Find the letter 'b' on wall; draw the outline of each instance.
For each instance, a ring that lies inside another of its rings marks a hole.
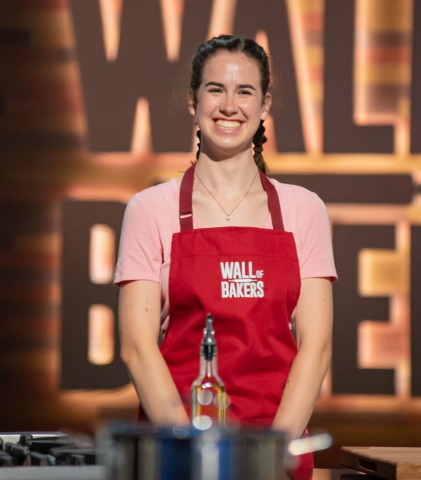
[[[126,204],[115,202],[98,202],[67,200],[62,203],[62,308],[61,390],[94,389],[109,389],[121,387],[129,383],[129,379],[124,364],[120,358],[120,346],[117,321],[114,322],[114,358],[111,363],[104,365],[96,365],[88,361],[89,335],[89,311],[92,304],[100,304],[109,307],[114,314],[114,319],[118,318],[118,289],[111,284],[93,284],[89,276],[90,235],[91,228],[97,224],[106,224],[114,230],[116,241],[115,250],[120,236],[122,220]]]

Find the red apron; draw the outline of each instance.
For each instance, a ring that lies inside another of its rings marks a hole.
[[[270,426],[276,413],[291,366],[297,352],[296,344],[290,329],[290,319],[299,297],[301,284],[299,264],[293,234],[284,230],[279,199],[276,189],[265,175],[259,171],[261,180],[268,197],[268,203],[274,230],[254,227],[225,227],[193,229],[192,200],[195,167],[191,166],[185,173],[180,190],[180,233],[173,234],[169,286],[170,321],[166,336],[161,346],[161,350],[182,399],[190,398],[190,387],[199,372],[199,352],[206,315],[209,311],[214,317],[215,334],[218,346],[218,371],[224,383],[231,403],[227,413],[227,422],[234,421],[242,424]],[[302,459],[308,468],[312,466],[312,455]]]

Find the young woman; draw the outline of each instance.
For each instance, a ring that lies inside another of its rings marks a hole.
[[[196,163],[178,178],[136,194],[128,204],[124,219],[115,283],[120,286],[120,320],[122,356],[127,365],[143,408],[150,420],[156,424],[189,424],[189,419],[181,397],[187,395],[199,369],[199,349],[207,311],[213,314],[219,352],[218,359],[219,372],[231,401],[228,417],[244,424],[264,425],[288,431],[293,438],[300,437],[305,430],[329,364],[331,351],[332,307],[331,283],[336,277],[326,208],[317,195],[305,189],[268,179],[262,154],[265,137],[263,124],[269,113],[272,97],[268,90],[270,75],[267,54],[253,40],[223,35],[201,45],[193,55],[188,107],[198,127],[199,149]],[[294,312],[296,339],[290,332]]]

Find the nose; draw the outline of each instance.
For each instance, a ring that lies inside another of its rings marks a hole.
[[[228,116],[235,114],[238,110],[238,108],[235,97],[234,95],[225,94],[223,98],[220,105],[220,109],[221,113],[223,113]]]

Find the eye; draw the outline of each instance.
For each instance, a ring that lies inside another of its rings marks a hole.
[[[209,89],[209,92],[212,93],[221,93],[222,91],[222,89],[220,88],[213,88]]]
[[[239,90],[238,94],[239,93],[241,95],[251,95],[251,92],[247,90]]]

